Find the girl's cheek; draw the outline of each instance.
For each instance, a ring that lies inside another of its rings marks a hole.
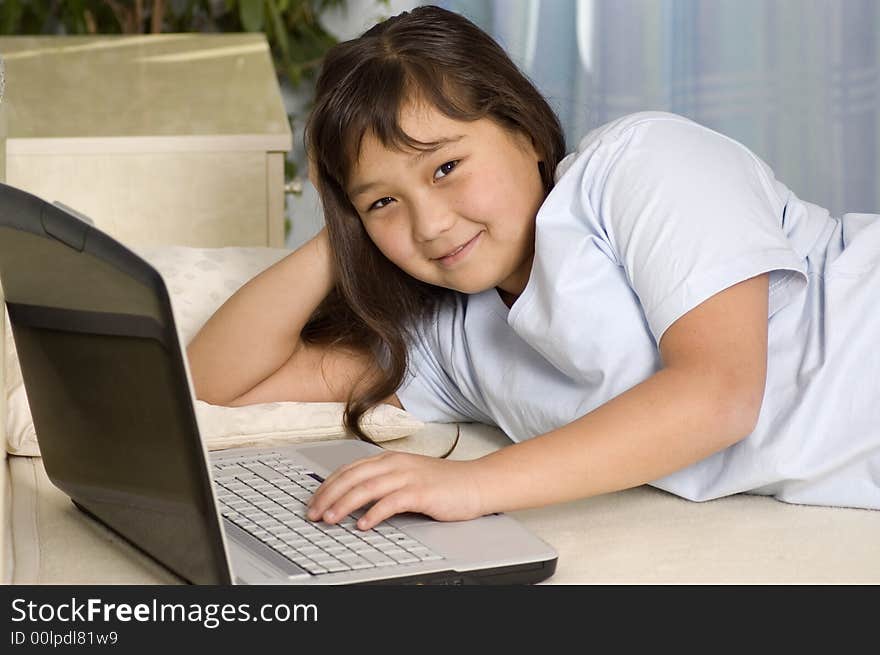
[[[389,221],[386,225],[376,228],[368,232],[373,241],[388,259],[395,263],[405,262],[407,258],[411,256],[412,247],[408,233],[404,226]]]
[[[503,201],[504,195],[498,187],[497,180],[489,174],[482,179],[478,176],[469,176],[455,191],[451,199],[456,205],[456,209],[459,214],[477,221],[490,217]],[[508,193],[513,190],[507,190]]]
[[[450,202],[456,203],[461,208],[469,206],[480,199],[479,189],[485,183],[485,179],[481,179],[481,176],[476,176],[470,173],[463,174],[456,180],[456,184],[451,186],[448,193]]]

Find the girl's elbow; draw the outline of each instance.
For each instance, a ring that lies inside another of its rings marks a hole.
[[[194,397],[198,400],[211,404],[216,405],[222,404],[222,398],[217,395],[207,382],[201,364],[201,360],[196,356],[194,356],[191,346],[188,346],[186,350],[187,359]]]
[[[730,446],[746,438],[756,429],[760,415],[763,393],[759,397],[754,393],[745,393],[737,395],[728,403],[724,413],[727,441],[726,446]]]

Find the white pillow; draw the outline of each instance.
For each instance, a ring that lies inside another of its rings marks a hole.
[[[168,288],[178,327],[185,347],[214,312],[247,281],[291,252],[287,249],[259,247],[198,248],[183,246],[145,246],[132,248],[161,273]],[[349,437],[353,436],[342,426],[344,403],[277,402],[235,407],[221,407],[197,400],[195,409],[201,433],[209,451],[243,445],[266,445]],[[12,455],[39,456],[39,449],[9,324],[8,313],[4,311],[5,326],[7,450]],[[363,419],[364,431],[377,443],[412,435],[424,427],[423,423],[405,411],[390,405],[381,405],[372,409]]]

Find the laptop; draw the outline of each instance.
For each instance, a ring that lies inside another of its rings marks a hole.
[[[354,525],[362,509],[335,525],[305,519],[305,503],[324,478],[341,465],[382,451],[378,446],[350,438],[269,448],[242,448],[208,452],[199,433],[190,374],[165,282],[156,268],[90,222],[88,218],[58,203],[50,203],[8,185],[0,184],[0,276],[29,404],[47,476],[79,508],[190,584],[530,584],[549,578],[556,569],[557,552],[511,516],[501,513],[460,522],[440,522],[415,512],[396,516],[365,532]]]

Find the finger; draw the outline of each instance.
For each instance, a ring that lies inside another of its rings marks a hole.
[[[358,529],[363,530],[369,530],[383,521],[397,514],[409,511],[416,511],[416,505],[412,491],[401,488],[396,492],[386,495],[375,503],[357,522]]]
[[[367,479],[378,476],[387,471],[388,464],[379,460],[360,460],[357,466],[352,466],[332,479],[328,478],[315,492],[309,501],[309,508],[306,516],[312,520],[317,520],[342,496],[355,486]]]
[[[332,484],[337,479],[349,471],[365,463],[370,463],[383,457],[386,453],[380,453],[380,454],[364,458],[361,458],[340,467],[339,467],[323,480],[322,486],[329,483]]]
[[[405,475],[391,473],[365,480],[351,489],[328,508],[322,515],[324,521],[332,524],[342,519],[356,510],[371,502],[379,500],[399,490],[405,483]]]
[[[309,499],[308,504],[309,508],[313,507],[316,503],[320,503],[327,490],[334,486],[339,479],[350,471],[366,463],[370,463],[378,458],[378,456],[371,456],[371,457],[359,459],[338,468],[325,478]]]

